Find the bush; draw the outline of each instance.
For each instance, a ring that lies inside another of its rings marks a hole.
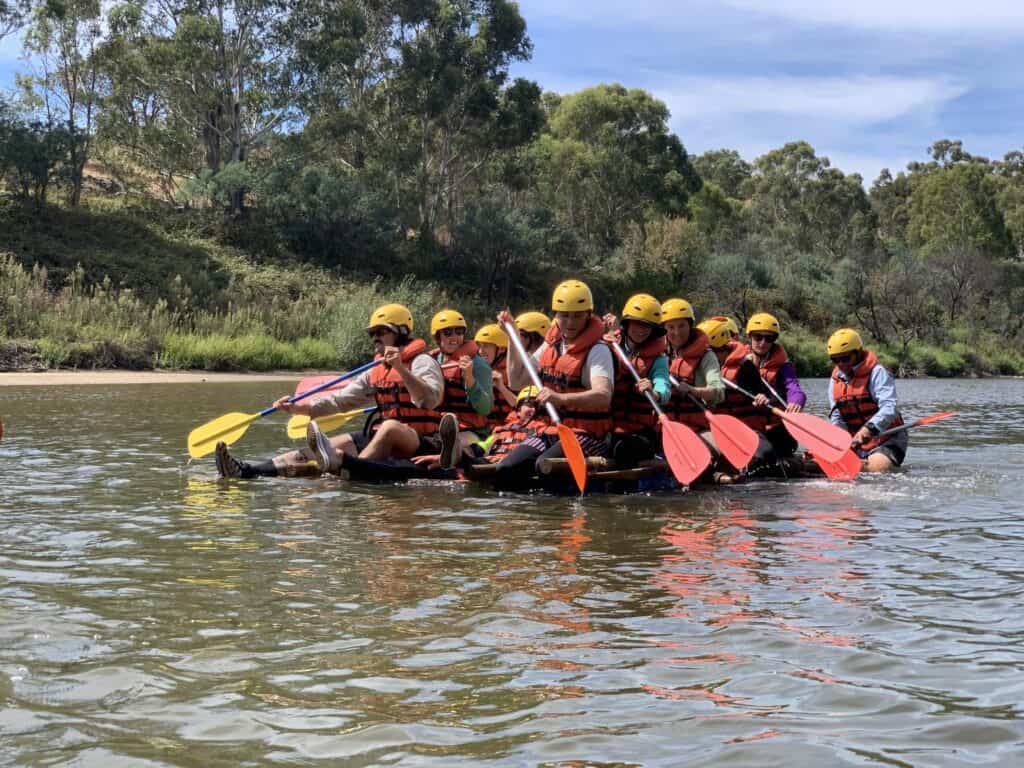
[[[246,370],[259,371],[302,368],[332,368],[338,366],[336,351],[332,345],[322,340],[309,338],[301,339],[294,343],[283,342],[266,335],[258,334],[234,337],[217,334],[205,336],[171,333],[165,338],[156,361],[161,367],[226,371]]]

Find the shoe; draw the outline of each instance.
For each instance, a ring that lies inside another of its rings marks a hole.
[[[222,478],[242,478],[246,476],[246,465],[231,455],[225,442],[217,442],[215,449],[215,458],[218,475]]]
[[[307,445],[314,458],[321,473],[337,473],[340,466],[335,448],[313,419],[307,424]]]
[[[459,455],[458,446],[458,437],[459,431],[457,419],[453,413],[444,413],[439,423],[439,434],[441,446],[439,463],[441,468],[446,470],[455,469]]]

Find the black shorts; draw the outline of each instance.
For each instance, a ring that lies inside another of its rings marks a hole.
[[[420,443],[414,455],[427,455],[440,454],[441,450],[440,436],[436,433],[428,436],[419,435]],[[349,433],[357,452],[362,452],[371,441],[372,436],[360,431],[361,432]]]
[[[895,466],[901,466],[905,459],[906,451],[904,447],[891,440],[889,440],[868,452],[863,452],[862,458],[878,453],[885,455]]]

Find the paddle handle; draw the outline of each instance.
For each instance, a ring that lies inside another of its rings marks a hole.
[[[639,383],[641,379],[638,372],[635,368],[622,348],[620,343],[614,343],[611,345],[613,350],[632,375],[635,381]],[[650,391],[645,391],[644,394],[647,400],[661,419],[665,419],[665,414],[653,396]]]
[[[533,360],[526,351],[519,336],[518,331],[513,324],[505,322],[503,326],[511,344],[512,344],[526,369],[532,383],[539,390],[543,388],[539,375],[533,364]],[[554,424],[560,424],[561,420],[557,411],[550,402],[546,402],[545,407],[548,414]]]
[[[784,406],[788,404],[781,396],[775,388],[761,375],[760,379],[763,384],[768,390],[773,397],[782,405]]]
[[[755,398],[755,395],[745,389],[736,383],[723,376],[722,379],[725,385],[739,392],[752,400]],[[771,412],[777,415],[781,418],[786,419],[789,414],[785,411],[777,407],[765,405]],[[778,398],[778,394],[773,391],[773,393]]]
[[[890,428],[881,432],[872,439],[875,439],[888,436],[896,433],[932,423],[941,419],[948,418],[958,415],[956,412],[950,412],[928,417],[921,418],[913,422]]]

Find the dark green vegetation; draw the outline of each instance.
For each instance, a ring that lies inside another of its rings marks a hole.
[[[366,356],[359,328],[373,303],[393,299],[412,302],[422,330],[439,304],[450,300],[478,319],[509,303],[516,310],[545,306],[550,286],[570,274],[590,281],[603,308],[614,309],[634,290],[688,297],[702,314],[727,313],[742,321],[763,308],[780,315],[785,344],[807,374],[828,369],[822,339],[838,325],[856,325],[903,374],[1024,373],[1024,154],[1015,150],[996,162],[968,154],[958,141],[937,141],[928,159],[894,175],[884,170],[868,191],[857,174],[843,174],[804,142],[794,142],[748,162],[729,149],[691,157],[668,127],[667,107],[645,92],[608,84],[561,96],[508,74],[510,65],[530,57],[532,46],[516,4],[502,0],[332,1],[323,0],[128,2],[109,6],[90,0],[0,3],[0,16],[24,30],[37,75],[23,78],[23,95],[0,114],[0,171],[6,191],[0,221],[0,355],[49,364],[265,368],[348,364]]]

